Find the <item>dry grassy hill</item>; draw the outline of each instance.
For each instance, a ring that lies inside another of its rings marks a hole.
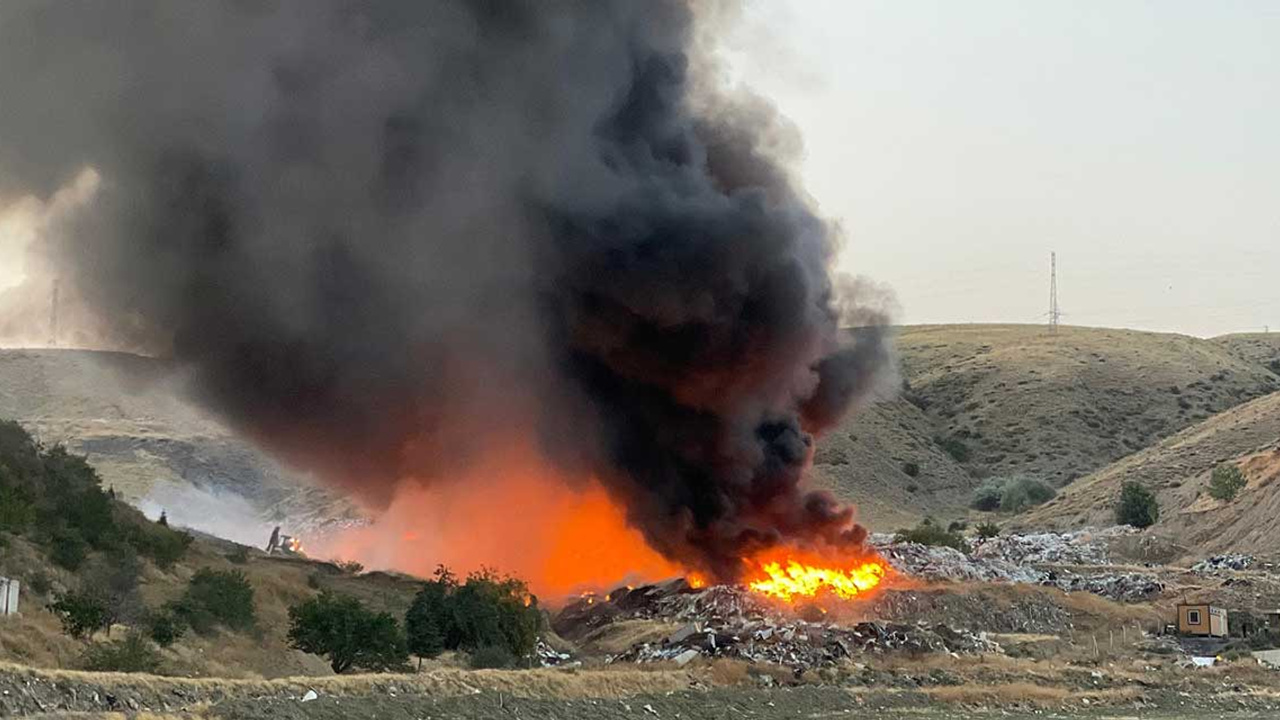
[[[1238,551],[1275,556],[1280,545],[1280,425],[1280,393],[1275,393],[1222,413],[1117,462],[1066,488],[1056,499],[1018,519],[1021,525],[1061,528],[1109,524],[1121,485],[1128,481],[1139,481],[1154,491],[1161,505],[1161,517],[1153,531],[1194,548],[1196,556],[1209,552]],[[1224,462],[1239,463],[1249,482],[1234,501],[1222,502],[1211,499],[1206,491],[1213,468]]]
[[[272,507],[289,516],[305,516],[310,508],[333,500],[281,466],[184,398],[181,376],[160,360],[126,354],[75,350],[0,350],[0,418],[17,420],[45,444],[63,443],[73,452],[87,456],[105,482],[135,504],[147,499],[167,507],[171,517],[181,524],[194,523],[207,508],[194,507],[204,496],[187,492],[193,487],[244,505],[246,514]]]
[[[1255,333],[1251,334],[1234,334],[1217,337],[1212,340],[1233,354],[1251,363],[1264,366],[1273,372],[1280,373],[1280,333]]]
[[[987,477],[1031,476],[1062,486],[1216,413],[1280,389],[1280,377],[1232,343],[1174,335],[1121,330],[1064,327],[1052,334],[1043,326],[965,325],[961,326],[911,326],[898,329],[896,340],[905,386],[901,400],[882,403],[852,417],[818,443],[816,474],[823,484],[860,505],[862,518],[875,529],[892,529],[926,515],[960,515],[973,487]]]

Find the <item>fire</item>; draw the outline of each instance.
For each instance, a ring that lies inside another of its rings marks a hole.
[[[758,569],[754,576],[758,578],[748,582],[749,588],[753,591],[791,603],[797,598],[812,598],[824,593],[842,599],[851,599],[865,594],[880,585],[887,573],[887,566],[877,558],[862,558],[848,565],[816,564],[809,558],[788,557],[788,558],[757,561]]]
[[[684,570],[649,547],[640,533],[628,525],[623,509],[595,483],[585,482],[573,489],[529,448],[514,441],[503,453],[492,453],[482,464],[426,487],[409,482],[371,525],[346,529],[328,536],[307,539],[313,554],[356,560],[371,568],[391,568],[428,578],[440,563],[461,574],[487,567],[525,579],[539,599],[555,601],[589,590],[610,589],[625,583],[651,582],[681,575]]]

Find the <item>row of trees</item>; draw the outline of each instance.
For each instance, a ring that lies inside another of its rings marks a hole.
[[[449,649],[469,652],[474,667],[505,667],[515,665],[533,652],[542,619],[536,600],[523,581],[486,570],[471,574],[463,582],[442,566],[417,594],[405,617],[403,629],[390,613],[371,610],[356,598],[326,591],[289,609],[291,645],[302,651],[327,657],[335,674],[358,668],[371,671],[397,670],[406,667],[410,654],[430,659]]]

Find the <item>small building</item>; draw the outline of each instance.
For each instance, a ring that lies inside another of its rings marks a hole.
[[[1206,604],[1181,604],[1177,605],[1178,617],[1178,629],[1180,634],[1193,636],[1226,637],[1228,633],[1228,614],[1226,609],[1205,603]]]
[[[18,614],[20,585],[19,580],[0,577],[0,617],[3,617]]]

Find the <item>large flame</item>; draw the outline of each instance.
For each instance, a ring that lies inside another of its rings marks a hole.
[[[554,601],[585,590],[601,590],[628,582],[649,582],[683,575],[684,569],[662,557],[645,543],[642,534],[627,525],[624,513],[596,483],[586,482],[573,489],[537,453],[513,443],[505,453],[492,455],[483,465],[427,487],[408,483],[372,524],[309,540],[314,555],[358,561],[370,568],[390,568],[426,577],[441,563],[462,574],[485,567],[524,578],[537,595]]]
[[[863,557],[851,562],[837,563],[817,557],[800,554],[794,554],[784,557],[771,557],[754,561],[756,568],[747,584],[752,591],[788,602],[803,599],[827,596],[848,600],[864,595],[879,586],[887,574],[887,565],[877,557]]]

